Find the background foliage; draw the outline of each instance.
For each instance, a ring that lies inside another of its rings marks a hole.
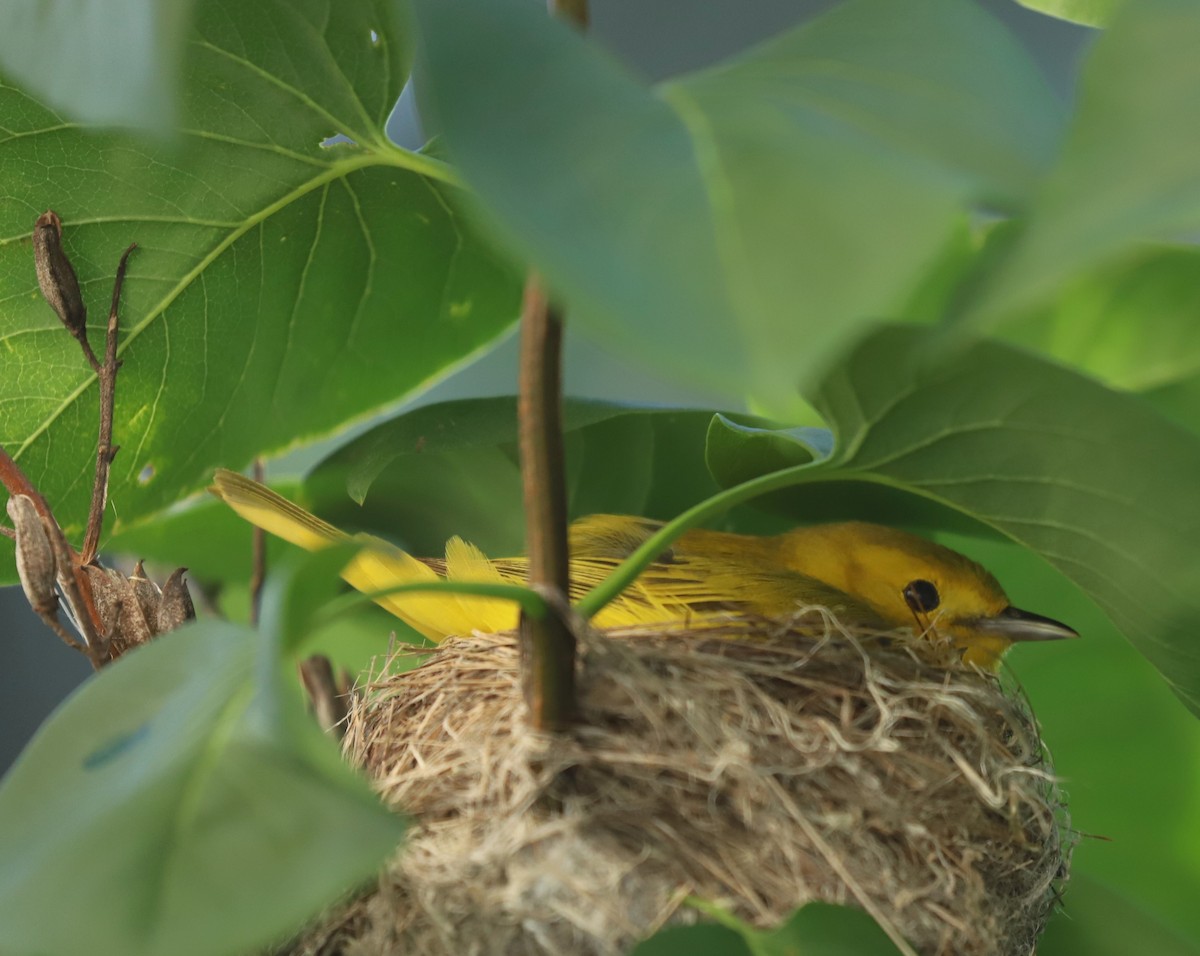
[[[804,486],[730,513],[726,527],[764,532],[797,520],[857,516],[913,527],[971,553],[997,572],[1015,602],[1073,623],[1086,641],[1017,650],[1011,663],[1041,720],[1083,837],[1067,902],[1042,947],[1047,954],[1200,953],[1200,731],[1185,707],[1200,708],[1200,655],[1192,630],[1200,587],[1200,472],[1196,236],[1200,220],[1200,126],[1182,121],[1200,100],[1200,10],[1185,0],[1029,2],[1042,11],[1107,26],[1084,62],[1075,102],[1060,104],[1021,45],[972,2],[854,0],[720,64],[654,85],[520,0],[443,0],[147,3],[130,15],[121,58],[99,58],[110,34],[65,0],[0,36],[0,160],[7,202],[0,204],[0,334],[7,349],[0,437],[77,536],[90,482],[95,403],[92,377],[36,292],[27,235],[45,207],[58,210],[96,324],[120,249],[136,239],[123,314],[110,549],[187,565],[235,610],[246,571],[245,528],[209,500],[164,514],[211,474],[362,423],[490,345],[515,319],[522,262],[538,267],[568,307],[572,326],[670,379],[722,395],[726,414],[577,402],[568,407],[571,512],[626,511],[668,517],[726,485],[782,467],[809,463]],[[282,670],[315,646],[358,666],[395,622],[358,618],[353,641],[305,626],[328,566],[317,559],[279,578],[259,635],[208,621],[97,677],[55,717],[0,788],[0,949],[28,950],[50,917],[44,886],[103,880],[114,860],[139,879],[154,875],[139,847],[156,832],[203,833],[208,800],[251,835],[341,818],[358,820],[362,840],[338,841],[322,881],[283,881],[303,864],[269,851],[227,856],[215,851],[183,869],[239,893],[270,886],[284,904],[200,934],[197,952],[234,952],[283,932],[374,868],[394,830],[299,717]],[[321,460],[297,491],[331,521],[384,533],[427,553],[458,532],[496,554],[522,546],[511,398],[429,406],[380,423]],[[87,925],[91,952],[135,952],[187,938],[215,903],[186,882],[176,895],[130,894]],[[390,143],[383,126],[408,76],[415,42],[423,113],[438,139],[422,151]],[[49,791],[98,794],[71,819],[76,842],[36,840]],[[246,761],[260,766],[266,792],[309,795],[241,809],[220,783]],[[89,66],[89,90],[70,72],[30,68],[28,50]],[[155,681],[165,700],[126,704],[136,680]],[[101,835],[86,873],[77,847]],[[105,797],[103,773],[133,782]],[[114,121],[151,128],[151,135],[103,127]]]

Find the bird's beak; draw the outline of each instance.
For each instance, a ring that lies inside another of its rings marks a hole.
[[[979,632],[1000,637],[1013,642],[1026,641],[1044,641],[1079,637],[1078,632],[1063,623],[1041,615],[1009,606],[995,616],[977,619],[971,622],[971,626]]]

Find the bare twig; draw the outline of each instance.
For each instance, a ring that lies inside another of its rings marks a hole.
[[[252,526],[252,569],[250,581],[250,625],[257,624],[259,617],[262,591],[266,573],[266,532],[258,526]],[[261,484],[265,478],[265,470],[261,458],[256,458],[253,464],[253,478]]]
[[[104,513],[106,507],[110,466],[118,450],[112,443],[112,432],[115,407],[115,380],[121,364],[117,359],[119,303],[129,256],[137,246],[132,242],[121,256],[115,278],[106,332],[105,359],[97,371],[100,389],[100,409],[96,464],[91,504],[81,555],[82,564],[90,564],[95,558],[102,530]],[[91,352],[85,334],[80,340],[86,352]]]
[[[549,303],[539,278],[531,274],[526,283],[521,321],[518,420],[531,587],[555,595],[569,594],[566,505],[561,410],[561,320]],[[575,637],[563,616],[552,605],[541,619],[523,613],[519,624],[523,683],[534,727],[554,732],[566,728],[575,717]]]
[[[340,739],[344,735],[348,706],[349,688],[336,681],[330,659],[322,655],[312,655],[298,664],[301,681],[312,703],[314,712],[319,724],[325,732]]]

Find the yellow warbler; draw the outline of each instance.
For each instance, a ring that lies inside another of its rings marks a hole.
[[[912,627],[954,642],[967,662],[993,668],[1012,642],[1076,637],[1076,631],[1057,621],[1012,607],[996,579],[980,565],[957,552],[906,532],[859,521],[803,527],[770,538],[701,530],[687,531],[617,598],[594,617],[599,626],[660,623],[739,611],[782,618],[804,604],[830,607],[845,623],[882,628]],[[346,567],[342,576],[358,590],[370,592],[405,583],[445,581],[525,584],[527,564],[523,557],[488,559],[479,549],[455,536],[447,543],[444,558],[416,558],[385,541],[368,535],[349,536],[247,477],[223,469],[216,472],[213,491],[246,520],[300,547],[315,550],[349,538],[369,544]],[[517,610],[509,600],[443,593],[402,593],[378,599],[379,604],[432,640],[477,630],[500,631],[517,626]],[[583,596],[660,527],[661,522],[630,516],[595,515],[575,521],[570,530],[572,600]]]

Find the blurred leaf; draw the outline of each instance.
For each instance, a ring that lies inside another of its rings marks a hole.
[[[1195,433],[1200,434],[1200,373],[1192,375],[1147,391],[1144,396],[1164,414]]]
[[[520,0],[420,0],[415,4],[422,61],[421,101],[495,224],[562,294],[577,325],[614,348],[653,358],[665,373],[719,387],[741,401],[748,386],[758,403],[785,414],[795,406],[796,383],[805,380],[873,316],[894,314],[915,294],[960,227],[963,210],[976,203],[1018,204],[1054,150],[1060,123],[1052,96],[1019,46],[975,5],[948,0],[855,0],[716,68],[648,89],[567,27]]]
[[[669,926],[637,944],[629,956],[755,956],[741,935],[733,929],[717,924],[704,923],[688,926]]]
[[[341,591],[340,572],[362,548],[360,544],[341,540],[315,552],[291,553],[286,562],[269,577],[262,592],[261,619],[263,630],[275,636],[284,655],[293,656],[299,645],[312,634],[318,618],[318,611]]]
[[[1067,913],[1054,920],[1087,919],[1092,930],[1102,932],[1103,919],[1093,919],[1074,907],[1076,888],[1099,879],[1163,926],[1172,925],[1200,940],[1200,913],[1194,903],[1200,890],[1200,857],[1194,851],[1200,837],[1200,726],[1171,693],[1152,666],[1127,643],[1091,600],[1039,557],[1013,543],[942,532],[935,538],[983,563],[1001,581],[1014,604],[1068,622],[1084,636],[1081,640],[1016,647],[1005,659],[1034,710],[1069,804],[1071,828],[1080,835],[1064,897]]]
[[[1052,919],[1039,944],[1038,952],[1044,956],[1129,956],[1136,953],[1153,954],[1157,956],[1200,956],[1200,942],[1184,938],[1120,894],[1113,891],[1100,882],[1085,877],[1072,879],[1065,903],[1065,910]]]
[[[525,536],[517,451],[514,396],[448,402],[421,408],[378,426],[331,455],[309,476],[304,489],[318,514],[342,528],[388,533],[416,554],[442,554],[447,537],[458,533],[493,556],[521,553]],[[668,517],[717,490],[702,460],[702,442],[711,412],[639,407],[569,399],[564,406],[570,517],[602,511]],[[348,500],[346,488],[366,498],[361,509]]]
[[[144,128],[164,132],[174,123],[178,109],[179,73],[194,0],[109,0],[101,5],[87,0],[26,0],[6,6],[4,31],[0,31],[0,69],[49,106],[84,123],[98,126],[113,125]]]
[[[769,933],[755,932],[757,941],[750,947],[756,956],[895,956],[900,951],[874,920],[865,912],[854,907],[812,902],[798,910],[785,925]]]
[[[1200,227],[1200,124],[1180,119],[1194,116],[1200,90],[1200,6],[1191,0],[1140,0],[1122,5],[1107,32],[1099,38],[1083,69],[1077,110],[1058,163],[1034,202],[1027,228],[1006,263],[987,278],[970,313],[975,323],[993,324],[1026,307],[1049,301],[1063,282],[1122,257],[1140,240],[1173,240],[1194,235]]]
[[[1200,439],[1163,418],[1138,397],[1109,390],[1084,377],[998,343],[979,343],[949,355],[933,346],[933,333],[913,327],[886,327],[862,343],[818,388],[813,402],[833,426],[838,442],[833,457],[816,462],[796,482],[875,482],[951,506],[1042,555],[1095,600],[1194,712],[1200,711],[1200,656],[1195,639],[1195,622],[1200,615],[1200,499],[1193,493],[1200,470]],[[717,480],[726,483],[733,454],[727,449],[709,461]]]
[[[1122,0],[1017,0],[1021,5],[1051,16],[1090,26],[1101,27],[1110,23]]]
[[[0,786],[0,949],[13,953],[178,954],[242,953],[275,941],[371,874],[393,850],[403,826],[341,760],[334,745],[303,712],[296,689],[284,683],[275,638],[226,624],[200,621],[135,651],[87,682],[44,726]]]
[[[250,526],[211,494],[204,493],[136,525],[124,528],[106,541],[105,552],[172,566],[186,566],[194,576],[210,582],[248,582],[252,569],[252,539]],[[304,504],[299,481],[272,481],[270,486],[283,495]],[[273,566],[287,551],[287,545],[268,535],[267,566]]]
[[[693,953],[749,954],[753,956],[895,956],[899,951],[875,921],[866,913],[856,908],[812,901],[799,909],[781,927],[768,931],[761,930],[743,921],[723,907],[703,901],[692,900],[691,904],[719,924],[667,928],[636,947],[632,956],[689,956]]]
[[[117,383],[115,441],[123,447],[113,466],[110,500],[118,522],[137,522],[198,488],[216,464],[239,467],[251,458],[329,432],[412,391],[487,344],[517,317],[517,278],[450,205],[451,175],[443,163],[389,144],[382,129],[406,78],[407,62],[398,6],[387,0],[253,4],[200,0],[183,84],[185,127],[176,140],[157,142],[72,126],[12,86],[0,89],[0,163],[7,172],[0,224],[12,241],[0,243],[0,280],[6,302],[0,326],[12,374],[0,384],[0,439],[45,494],[71,536],[80,530],[93,477],[97,406],[94,375],[37,291],[28,236],[36,215],[50,205],[64,218],[64,238],[92,312],[97,349],[119,250],[136,240],[122,311],[122,370]],[[354,144],[321,146],[333,133],[345,134]],[[7,579],[12,580],[10,551],[4,548]]]
[[[1128,261],[1089,274],[1055,291],[1053,303],[1005,325],[1004,338],[1037,350],[1121,388],[1133,390],[1156,389],[1200,374],[1200,249],[1156,246],[1138,249]]]

